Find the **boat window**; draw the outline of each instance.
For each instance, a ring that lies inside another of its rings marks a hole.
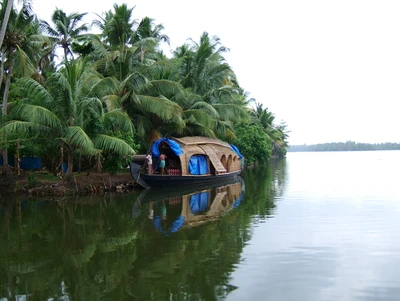
[[[193,155],[190,159],[188,169],[189,169],[189,173],[195,175],[207,174],[209,173],[209,169],[207,160],[207,156],[203,155]]]
[[[227,171],[230,171],[231,170],[232,160],[232,155],[230,155],[229,154],[228,159],[226,166]]]
[[[226,170],[227,168],[226,156],[224,155],[223,154],[220,160],[222,164],[225,168]]]

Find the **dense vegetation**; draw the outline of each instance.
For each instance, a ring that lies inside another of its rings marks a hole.
[[[124,4],[114,6],[90,24],[83,23],[85,13],[66,14],[60,8],[54,11],[51,24],[40,20],[32,10],[30,1],[22,1],[20,9],[15,8],[11,0],[2,0],[0,13],[3,29],[0,33],[0,51],[1,63],[0,78],[2,101],[2,111],[0,123],[0,148],[4,161],[3,174],[11,170],[7,163],[16,162],[15,170],[19,170],[18,159],[22,156],[41,156],[45,166],[55,172],[62,162],[68,162],[67,175],[75,170],[88,169],[106,170],[120,166],[135,153],[147,151],[151,143],[160,137],[167,136],[177,137],[198,135],[218,138],[240,146],[248,164],[254,162],[264,162],[271,157],[282,157],[286,155],[288,132],[285,124],[275,125],[273,114],[254,99],[250,99],[223,55],[227,50],[218,38],[204,32],[198,41],[191,40],[179,47],[169,56],[164,54],[160,46],[169,42],[168,36],[163,33],[163,26],[155,24],[149,16],[134,22],[133,9]],[[100,29],[100,34],[92,34],[91,28]]]
[[[289,147],[288,152],[299,152],[320,151],[360,151],[383,150],[400,150],[400,143],[381,143],[377,144],[361,143],[357,143],[353,141],[349,141],[345,142],[333,143],[328,143],[308,145],[294,145]]]

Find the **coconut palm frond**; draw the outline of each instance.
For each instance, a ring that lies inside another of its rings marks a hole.
[[[118,138],[107,135],[102,134],[98,134],[93,140],[93,142],[95,147],[104,151],[107,152],[115,153],[123,156],[127,155],[131,155],[135,153],[135,152],[130,145],[123,140]]]
[[[17,46],[14,55],[14,74],[15,74],[21,77],[31,77],[33,73],[37,72],[36,71],[36,68],[30,57],[21,47]]]
[[[205,111],[201,110],[187,110],[185,111],[184,112],[185,120],[194,118],[195,121],[201,124],[202,124],[207,127],[212,127],[216,119]]]
[[[215,104],[214,107],[219,113],[220,117],[225,120],[240,121],[246,121],[248,120],[248,116],[247,112],[244,107],[239,106],[232,104]]]
[[[90,138],[82,128],[78,126],[71,126],[65,129],[65,138],[67,143],[76,147],[77,148],[81,149],[84,153],[86,153],[90,155],[95,153],[95,149],[92,141]]]
[[[31,103],[40,105],[45,107],[49,109],[51,106],[52,101],[53,103],[53,98],[50,94],[41,84],[34,80],[30,78],[22,78],[17,81],[18,85],[26,92],[28,100]]]
[[[114,128],[118,128],[120,130],[125,131],[131,133],[133,133],[133,126],[129,116],[121,109],[115,109],[104,114],[103,117],[105,124],[111,124]]]
[[[51,134],[53,130],[50,128],[43,125],[37,124],[32,122],[20,121],[15,121],[15,120],[8,123],[1,128],[0,129],[0,134],[6,133],[9,134],[18,134],[20,133],[32,135],[32,136],[37,135],[44,135],[48,133],[51,135]]]
[[[178,83],[173,81],[167,80],[153,80],[151,81],[152,89],[151,87],[151,92],[156,92],[158,96],[159,95],[174,95],[179,93],[183,94],[184,92],[183,87]]]
[[[62,124],[57,116],[51,111],[41,106],[26,104],[22,104],[20,105],[16,105],[13,109],[10,114],[14,119],[19,119],[25,121],[29,121],[30,123],[34,123],[40,125],[59,131],[62,129]]]
[[[155,114],[164,120],[168,120],[175,115],[180,115],[181,113],[177,105],[173,103],[169,100],[165,98],[161,97],[156,97],[144,95],[138,95],[138,99],[140,104],[144,111]],[[178,109],[178,111],[174,110]]]
[[[209,114],[214,118],[219,118],[219,114],[215,107],[205,102],[201,101],[200,101],[198,102],[197,102],[191,107],[192,109],[203,110],[208,114]]]

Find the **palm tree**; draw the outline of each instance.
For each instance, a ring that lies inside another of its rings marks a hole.
[[[11,82],[16,72],[20,76],[33,76],[38,73],[37,63],[44,48],[48,45],[48,41],[40,34],[39,23],[32,11],[30,1],[24,1],[20,10],[11,10],[10,15],[1,50],[2,61],[0,79],[0,84],[2,83],[3,72],[6,72],[5,84],[4,88],[2,106],[2,116],[6,119],[8,107],[8,98]],[[7,170],[7,149],[4,147],[2,154],[5,161],[4,165]]]
[[[88,27],[86,23],[80,24],[87,13],[72,13],[68,15],[61,9],[56,8],[52,16],[53,27],[45,21],[41,21],[42,23],[42,29],[54,40],[56,45],[62,47],[64,54],[64,58],[67,62],[69,56],[74,59],[72,48],[71,50],[71,45],[76,41],[83,37],[83,34],[88,31]]]
[[[101,31],[101,36],[103,40],[105,45],[108,45],[110,49],[123,48],[128,45],[129,45],[133,35],[134,35],[134,29],[138,22],[132,20],[132,15],[134,7],[130,8],[125,4],[119,5],[114,3],[113,7],[114,11],[110,10],[107,12],[105,12],[105,17],[103,18],[99,16],[100,20],[93,21],[93,25],[99,27]]]
[[[272,129],[275,118],[275,117],[272,112],[269,111],[268,108],[263,109],[263,104],[255,102],[255,108],[252,113],[255,118],[259,122],[266,132]],[[253,101],[255,101],[254,98]]]
[[[255,103],[255,107],[252,112],[252,115],[255,123],[259,123],[262,127],[267,136],[268,141],[271,144],[272,154],[273,157],[285,157],[286,151],[288,145],[287,141],[288,135],[287,127],[285,123],[281,123],[278,127],[274,123],[275,117],[273,113],[268,110],[268,108],[264,109],[262,103]]]
[[[133,44],[137,41],[141,40],[145,38],[152,37],[160,39],[160,40],[169,44],[170,40],[168,36],[162,33],[163,29],[164,31],[164,26],[161,24],[155,25],[154,23],[154,19],[148,17],[144,17],[139,23],[137,28],[131,41],[132,45]]]
[[[180,81],[184,87],[200,97],[199,102],[203,102],[208,104],[213,107],[214,114],[212,115],[215,120],[213,128],[214,134],[221,137],[234,136],[233,129],[233,124],[247,121],[248,115],[246,96],[243,91],[239,86],[234,73],[231,68],[224,60],[223,53],[227,51],[226,47],[222,46],[219,39],[215,37],[210,37],[205,31],[200,38],[200,44],[191,40],[192,44],[186,44],[176,49],[174,56],[176,63],[180,65],[179,73]]]
[[[100,99],[90,96],[90,79],[91,75],[86,60],[78,60],[67,63],[62,70],[51,77],[48,83],[49,87],[48,91],[36,81],[26,78],[19,80],[19,86],[26,93],[27,98],[19,102],[9,114],[14,118],[1,130],[6,133],[19,132],[35,134],[39,131],[49,139],[60,141],[61,162],[63,162],[63,154],[64,146],[68,154],[68,167],[67,174],[72,174],[74,153],[78,150],[84,154],[100,158],[102,152],[112,152],[124,156],[134,154],[133,149],[124,141],[107,134],[108,130],[117,128],[123,131],[132,132],[132,125],[128,116],[121,109],[109,110],[105,109]]]
[[[128,8],[125,4],[120,6],[115,3],[113,11],[107,11],[103,19],[94,22],[102,31],[99,40],[93,39],[94,52],[98,59],[93,65],[99,73],[97,89],[97,96],[103,99],[111,106],[125,109],[133,121],[137,132],[144,138],[151,140],[164,133],[162,127],[167,124],[173,124],[178,127],[183,125],[181,118],[181,108],[169,98],[171,91],[179,92],[182,88],[178,83],[160,76],[168,66],[168,60],[157,52],[157,47],[161,41],[168,38],[161,34],[162,26],[154,26],[152,20],[145,17],[139,24],[132,19],[133,8]]]
[[[92,89],[92,94],[101,99],[109,109],[120,109],[125,111],[129,115],[133,122],[137,133],[143,138],[150,141],[156,139],[161,135],[167,134],[163,128],[166,124],[175,124],[176,127],[183,126],[183,122],[181,118],[181,109],[177,103],[170,100],[166,95],[179,92],[181,88],[179,83],[155,77],[156,63],[148,67],[134,68],[129,74],[129,58],[132,53],[128,52],[124,55],[128,62],[114,62],[115,66],[105,58],[105,61],[108,65],[109,76],[104,76],[97,72],[95,83]],[[110,71],[121,71],[113,73]]]
[[[3,16],[2,21],[2,23],[0,31],[0,48],[1,50],[4,39],[7,26],[9,18],[13,5],[13,0],[8,0],[6,8],[3,15],[3,8],[1,16]],[[4,0],[2,4],[4,5],[5,1]]]

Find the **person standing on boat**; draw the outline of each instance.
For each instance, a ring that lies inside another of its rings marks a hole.
[[[161,153],[160,158],[159,156],[160,163],[159,161],[159,166],[161,171],[161,175],[164,175],[166,162],[165,161],[167,157],[164,153]]]
[[[148,174],[153,174],[152,156],[150,152],[146,157],[148,168]]]

